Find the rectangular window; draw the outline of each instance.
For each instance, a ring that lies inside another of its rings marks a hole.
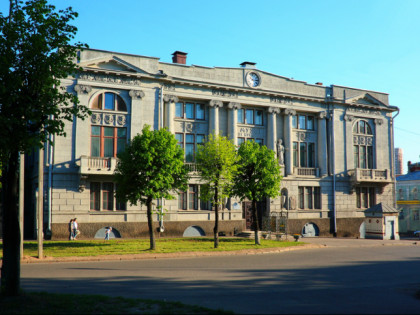
[[[91,129],[91,156],[94,157],[100,157],[101,155],[101,149],[100,151],[101,145],[101,127],[99,126],[92,126]]]
[[[375,205],[376,203],[376,191],[375,187],[357,187],[356,190],[356,204],[357,208],[369,208]]]
[[[298,142],[293,142],[293,165],[294,167],[298,167],[299,166],[298,161]]]
[[[184,140],[183,142],[183,134],[181,133],[177,133],[176,132],[175,137],[177,141],[179,146],[183,149],[184,145],[183,144]]]
[[[314,130],[314,117],[312,116],[308,116],[307,119],[307,129],[310,130]]]
[[[354,166],[355,168],[359,168],[359,146],[355,145],[354,146]]]
[[[90,185],[90,210],[100,210],[100,183],[96,182],[91,182]]]
[[[315,143],[308,143],[308,167],[313,168],[315,167]]]
[[[257,138],[256,137],[255,142],[259,144],[259,145],[263,145],[264,143],[263,139]]]
[[[321,209],[321,191],[320,187],[298,187],[298,207],[301,209]]]
[[[420,219],[419,214],[419,210],[413,210],[413,221],[419,221]]]
[[[245,122],[244,109],[239,109],[237,110],[238,118],[237,116],[238,120],[238,123],[240,123],[244,124]]]
[[[180,191],[178,194],[178,208],[181,210],[186,210],[187,208],[187,201],[186,192],[184,191]]]
[[[238,147],[239,146],[243,143],[245,142],[245,138],[241,137],[238,137],[237,139],[238,143]]]
[[[302,115],[299,115],[299,129],[306,129],[306,116]]]
[[[299,151],[300,159],[300,167],[307,167],[307,144],[303,142],[299,143]]]
[[[255,110],[255,124],[258,125],[263,125],[263,114],[262,110]]]
[[[117,154],[125,150],[127,139],[127,133],[126,128],[103,127],[99,126],[91,126],[91,156],[96,157],[116,157]]]
[[[126,146],[126,141],[127,137],[126,128],[117,128],[117,154],[118,154],[124,151]]]
[[[298,128],[297,117],[298,116],[293,115],[292,118],[292,128],[296,129]]]
[[[176,102],[175,109],[175,117],[179,118],[183,118],[184,116],[184,104],[182,102],[178,102],[177,104]]]
[[[254,110],[250,109],[247,109],[246,112],[246,123],[249,124],[254,124]]]
[[[205,135],[201,134],[197,134],[196,139],[196,141],[197,145],[202,144],[204,143],[205,139]]]
[[[196,119],[199,120],[204,120],[205,118],[205,109],[204,104],[196,104]]]

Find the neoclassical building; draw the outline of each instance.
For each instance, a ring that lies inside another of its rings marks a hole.
[[[67,137],[54,137],[55,147],[46,146],[44,175],[45,189],[44,215],[47,232],[57,239],[67,237],[67,224],[71,218],[77,217],[84,237],[95,237],[103,227],[111,225],[123,237],[144,236],[147,230],[145,207],[117,203],[114,196],[115,186],[113,174],[117,161],[117,154],[147,124],[156,129],[165,127],[172,132],[185,152],[185,162],[191,173],[191,178],[187,192],[174,192],[175,200],[156,200],[165,210],[163,221],[165,237],[200,234],[211,235],[214,222],[214,213],[210,204],[200,200],[200,180],[194,164],[194,153],[197,146],[212,132],[227,136],[238,146],[245,141],[253,140],[275,151],[282,166],[283,175],[281,197],[261,202],[259,212],[261,219],[280,214],[287,219],[287,232],[308,235],[322,235],[357,236],[367,208],[379,203],[394,206],[395,183],[393,169],[393,118],[399,108],[389,105],[388,94],[384,93],[334,85],[326,86],[318,82],[313,84],[284,77],[258,69],[254,63],[246,62],[231,68],[186,65],[187,54],[178,51],[173,54],[173,63],[160,62],[158,58],[90,49],[80,52],[79,64],[84,71],[75,78],[70,77],[62,81],[67,90],[77,94],[81,104],[88,106],[93,114],[87,119],[66,124]],[[229,236],[250,226],[249,204],[232,198],[227,200],[220,215],[222,232]],[[32,188],[38,177],[34,173]],[[26,203],[33,208],[34,201]]]

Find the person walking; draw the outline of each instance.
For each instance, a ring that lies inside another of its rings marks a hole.
[[[112,231],[112,227],[107,227],[105,233],[105,240],[109,240],[111,231]]]
[[[73,240],[76,240],[76,236],[77,237],[79,233],[78,228],[77,218],[74,218],[73,223]]]
[[[73,218],[72,218],[69,223],[69,240],[73,240],[74,239],[73,230]]]

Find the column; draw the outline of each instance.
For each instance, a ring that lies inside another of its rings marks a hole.
[[[228,133],[230,138],[233,142],[235,146],[238,145],[237,140],[237,110],[241,108],[241,104],[236,102],[230,102],[228,105],[229,110],[228,119]]]
[[[215,135],[219,134],[219,108],[223,107],[223,102],[218,100],[212,100],[209,102],[210,110],[209,129],[209,134],[214,133]]]
[[[89,140],[86,136],[91,134],[91,126],[92,116],[87,119],[75,119],[74,123],[74,127],[75,133],[73,136],[74,146],[74,155],[75,159],[79,159],[81,155],[86,155],[89,150],[85,148],[90,148]],[[89,107],[89,101],[94,94],[92,91],[92,87],[88,85],[78,84],[73,88],[77,94],[80,104]]]
[[[284,139],[285,155],[285,164],[286,176],[294,174],[293,173],[293,146],[292,123],[292,116],[296,116],[296,111],[292,109],[285,109],[284,114],[284,133],[285,141]]]
[[[318,114],[318,149],[318,154],[317,158],[318,162],[318,166],[320,169],[320,176],[322,177],[327,175],[328,174],[328,170],[327,147],[327,138],[326,125],[327,113],[324,111]]]
[[[353,125],[354,117],[353,115],[345,114],[343,118],[345,123],[345,141],[346,157],[345,161],[346,165],[345,169],[348,170],[354,169],[354,163],[353,134]]]
[[[377,118],[373,120],[375,126],[374,135],[375,139],[373,144],[374,150],[374,163],[373,168],[380,169],[388,169],[392,170],[394,167],[394,165],[391,165],[393,160],[392,156],[394,153],[394,149],[388,141],[389,138],[387,137],[389,133],[387,131],[383,130],[383,126],[388,127],[384,124],[384,120],[381,118]],[[391,147],[391,157],[388,152],[390,152]]]
[[[166,111],[166,126],[171,133],[175,133],[174,117],[175,119],[175,103],[179,101],[178,97],[173,95],[166,95],[164,96],[164,100]]]
[[[276,114],[280,114],[280,108],[270,107],[268,108],[267,127],[267,142],[266,144],[267,148],[272,149],[270,150],[276,151],[277,133]]]

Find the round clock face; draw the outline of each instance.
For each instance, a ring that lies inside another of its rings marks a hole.
[[[246,79],[247,83],[250,87],[257,87],[260,83],[260,77],[254,72],[249,72],[247,75]]]

